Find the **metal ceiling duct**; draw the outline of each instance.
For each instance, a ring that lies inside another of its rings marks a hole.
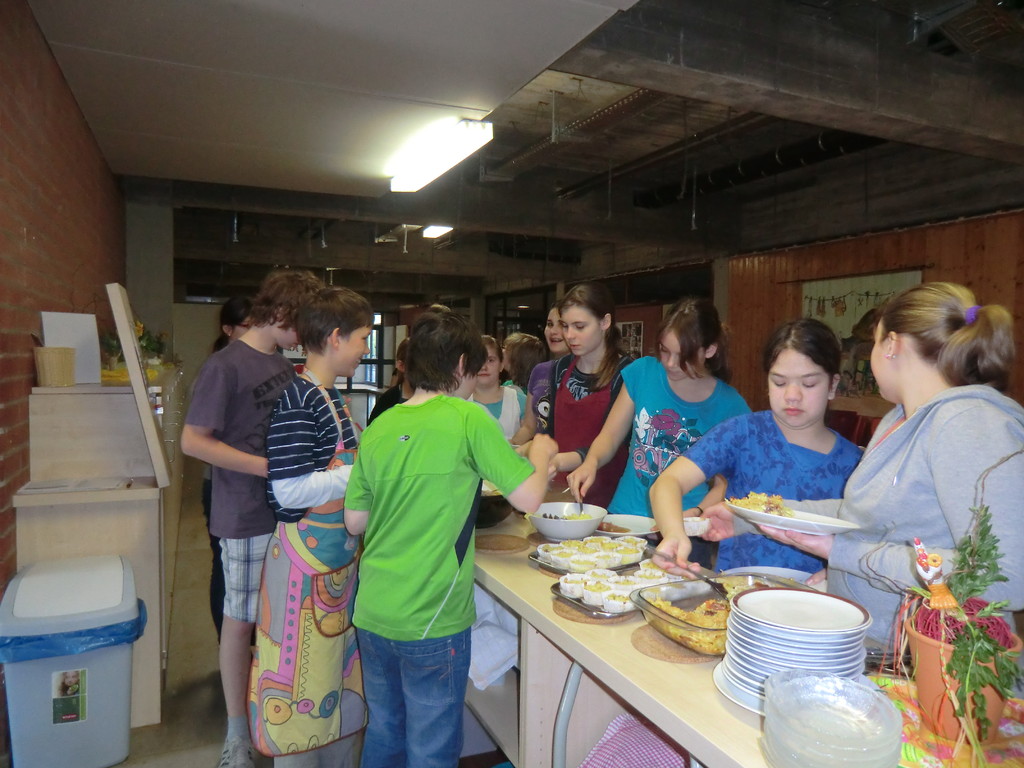
[[[737,186],[813,165],[827,160],[865,150],[883,144],[885,140],[861,134],[839,131],[825,131],[815,137],[757,156],[697,176],[695,182],[685,178],[679,182],[634,193],[633,206],[652,209],[663,207],[693,194],[694,188],[698,194],[708,194],[733,188]]]

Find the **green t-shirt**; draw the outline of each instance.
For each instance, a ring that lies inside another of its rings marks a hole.
[[[476,499],[481,477],[491,481],[505,496],[515,490],[533,473],[532,465],[513,451],[496,421],[475,403],[440,395],[422,404],[398,404],[377,418],[363,433],[359,452],[346,489],[346,507],[370,511],[359,570],[359,584],[353,621],[354,625],[393,640],[405,641],[448,636],[469,628],[476,617],[472,589],[474,549],[472,538],[460,565],[455,545]]]

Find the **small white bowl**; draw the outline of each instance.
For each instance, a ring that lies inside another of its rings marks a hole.
[[[546,538],[556,541],[571,539],[581,539],[593,533],[608,512],[604,508],[588,504],[583,504],[583,513],[590,516],[582,519],[565,519],[566,515],[579,513],[579,505],[574,502],[550,502],[541,504],[536,512],[526,517],[538,532]],[[545,513],[554,517],[544,517]]]
[[[696,517],[684,517],[683,520],[684,531],[687,536],[701,536],[707,533],[710,528],[711,519]]]

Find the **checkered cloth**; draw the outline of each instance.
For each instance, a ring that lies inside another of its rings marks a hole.
[[[690,758],[687,752],[668,743],[652,730],[630,714],[624,714],[615,718],[609,725],[604,734],[585,759],[579,768],[690,768]]]

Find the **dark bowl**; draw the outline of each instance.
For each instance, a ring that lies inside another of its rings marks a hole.
[[[482,493],[480,497],[480,503],[475,527],[479,529],[492,527],[504,520],[511,514],[513,507],[502,494],[490,494]]]

